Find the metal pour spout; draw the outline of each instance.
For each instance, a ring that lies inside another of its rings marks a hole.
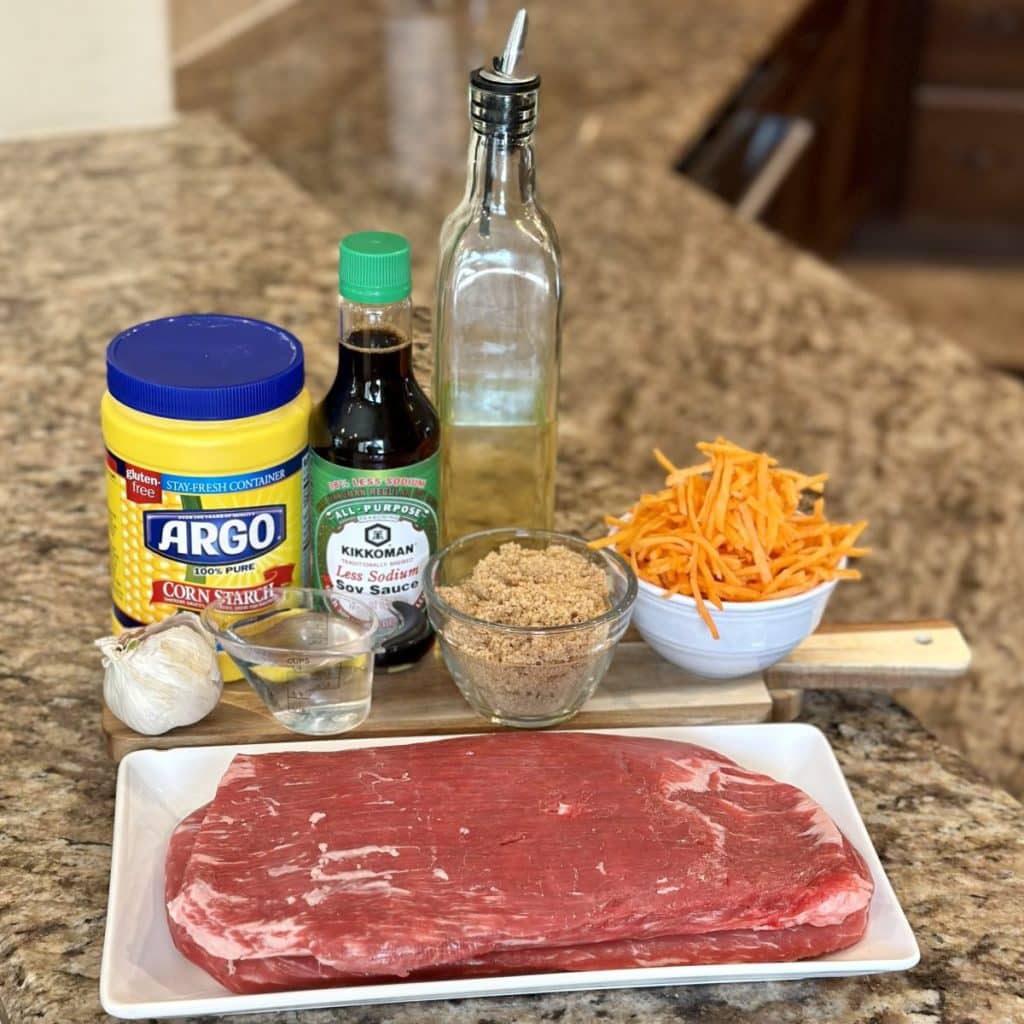
[[[516,65],[523,52],[528,25],[528,16],[525,8],[521,8],[515,16],[512,24],[502,57],[493,59],[495,70],[508,77],[513,77]]]

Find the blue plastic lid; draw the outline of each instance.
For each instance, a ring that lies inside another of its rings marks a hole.
[[[107,348],[107,384],[110,394],[121,403],[147,414],[182,420],[215,420],[248,417],[265,413],[288,403],[301,391],[304,381],[303,346],[294,335],[268,322],[234,316],[210,314],[170,317],[141,323],[117,335]]]

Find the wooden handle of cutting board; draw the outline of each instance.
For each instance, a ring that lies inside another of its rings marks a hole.
[[[764,672],[765,683],[772,689],[863,689],[886,690],[942,684],[967,673],[971,658],[967,643],[957,627],[946,620],[922,620],[879,624],[840,624],[821,626],[787,658]]]

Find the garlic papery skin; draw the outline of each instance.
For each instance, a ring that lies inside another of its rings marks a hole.
[[[106,637],[95,642],[102,654],[105,669],[103,693],[106,704],[113,714],[128,727],[144,735],[153,736],[199,721],[212,711],[219,701],[223,686],[214,642],[193,613],[181,612],[155,624],[126,632],[117,637]]]

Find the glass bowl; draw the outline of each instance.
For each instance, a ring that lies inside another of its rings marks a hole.
[[[200,620],[222,649],[230,655],[278,723],[293,732],[321,736],[344,733],[364,722],[370,711],[375,650],[378,639],[378,621],[371,607],[355,599],[329,590],[267,587],[249,604],[240,607],[235,592],[227,591],[204,608]]]
[[[424,585],[429,618],[438,637],[444,661],[464,698],[482,716],[492,722],[522,728],[540,728],[563,722],[575,714],[592,695],[611,663],[615,647],[627,628],[638,591],[636,577],[617,553],[591,550],[585,542],[571,535],[547,531],[509,528],[476,532],[457,540],[433,556],[425,568]],[[494,623],[458,611],[443,598],[438,589],[462,583],[482,557],[511,541],[531,549],[542,549],[560,544],[603,570],[610,608],[596,618],[561,626],[526,627]]]

